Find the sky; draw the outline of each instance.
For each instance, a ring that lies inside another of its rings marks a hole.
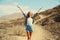
[[[0,16],[3,16],[12,14],[17,12],[21,12],[17,7],[16,5],[19,5],[26,14],[28,11],[33,11],[31,12],[36,13],[39,8],[43,8],[40,10],[43,11],[54,7],[58,5],[60,5],[60,0],[0,0]]]

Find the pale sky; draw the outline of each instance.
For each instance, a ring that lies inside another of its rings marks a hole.
[[[19,12],[19,10],[16,6],[17,4],[20,5],[23,10],[23,11],[27,13],[29,11],[36,12],[41,6],[42,8],[41,12],[42,10],[46,10],[54,7],[58,5],[60,5],[60,0],[0,0],[0,16],[9,15],[16,12]]]

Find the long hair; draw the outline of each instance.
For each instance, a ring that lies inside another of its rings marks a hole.
[[[33,13],[29,11],[27,15],[29,17],[33,15]]]
[[[29,17],[30,12],[28,12],[27,15]]]

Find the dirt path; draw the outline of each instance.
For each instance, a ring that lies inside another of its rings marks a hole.
[[[45,30],[40,26],[34,25],[35,30],[34,31],[33,35],[32,36],[32,40],[54,40],[52,35],[51,34],[51,33],[46,30]]]
[[[32,40],[54,40],[52,35],[51,34],[51,33],[46,30],[45,30],[40,26],[34,25],[34,31],[32,35]],[[27,40],[27,37],[16,36],[12,36],[11,35],[10,40]]]

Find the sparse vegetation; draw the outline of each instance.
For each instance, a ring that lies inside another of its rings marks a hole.
[[[34,19],[35,21],[43,17],[40,16],[44,16],[44,17],[49,15],[52,14],[54,14],[48,17],[38,21],[37,23],[36,21],[36,25],[38,25],[43,26],[41,27],[48,31],[52,33],[51,34],[55,37],[55,40],[60,40],[60,5],[56,6],[58,7],[55,7],[52,9],[47,10],[36,15],[35,13]],[[0,40],[9,40],[6,38],[10,36],[9,35],[22,36],[26,36],[25,25],[24,26],[25,22],[25,18],[24,17],[22,18],[17,18],[12,20],[12,19],[7,22],[5,21],[0,23]],[[49,40],[51,39],[46,39]]]

